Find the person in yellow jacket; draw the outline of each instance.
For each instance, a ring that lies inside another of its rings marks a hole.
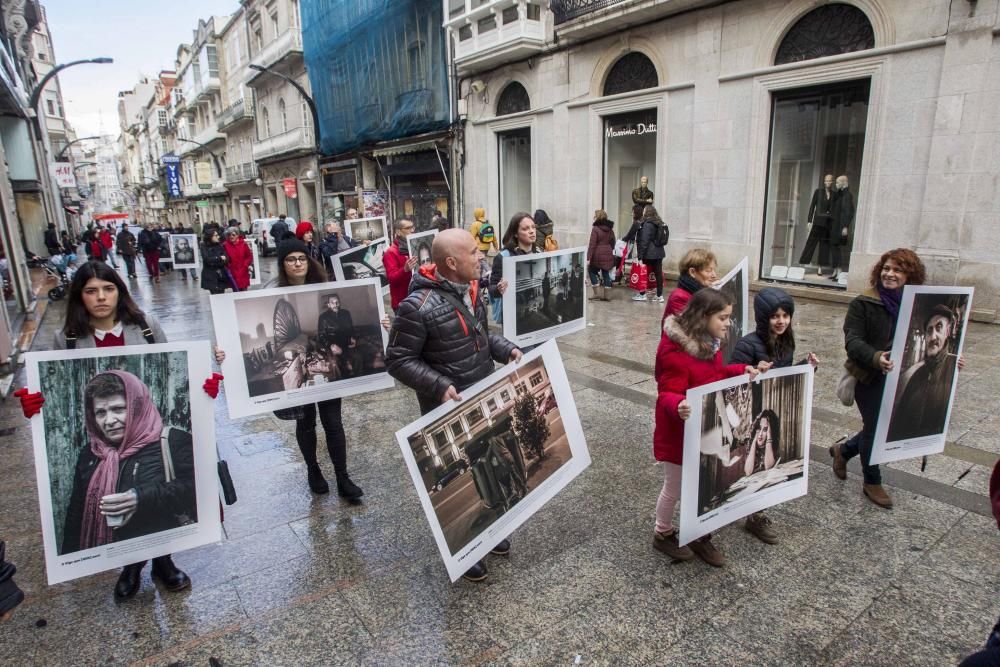
[[[495,226],[485,218],[486,213],[484,208],[476,208],[473,213],[475,219],[470,228],[470,232],[475,239],[479,249],[484,255],[488,255],[491,249],[495,251],[499,251],[499,241]]]

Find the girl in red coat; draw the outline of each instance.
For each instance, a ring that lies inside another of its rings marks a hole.
[[[686,390],[746,373],[756,377],[758,369],[745,365],[723,365],[720,345],[730,326],[732,304],[728,297],[712,288],[695,292],[681,314],[667,317],[663,326],[664,333],[658,347],[655,366],[658,394],[655,412],[654,455],[664,465],[665,477],[656,508],[656,524],[653,544],[655,548],[676,560],[689,560],[696,554],[710,565],[721,567],[726,560],[711,542],[711,535],[707,535],[684,547],[679,546],[673,519],[674,510],[680,495],[684,431],[684,421],[691,415],[691,407],[686,399]]]
[[[231,226],[226,233],[226,240],[223,245],[226,254],[229,258],[228,269],[232,276],[238,291],[244,291],[248,289],[250,282],[249,268],[253,260],[252,255],[252,250],[241,236],[237,228]]]

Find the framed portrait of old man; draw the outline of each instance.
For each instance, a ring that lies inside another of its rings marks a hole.
[[[209,345],[205,341],[31,353],[27,355],[28,389],[44,393],[45,407],[31,419],[44,550],[49,585],[218,541],[220,533],[213,402],[200,386],[211,370]]]
[[[884,463],[943,452],[957,384],[958,361],[962,353],[973,296],[973,287],[911,286],[904,287],[890,358],[895,364],[887,376],[871,456],[871,463]]]
[[[194,234],[171,234],[169,237],[169,243],[173,260],[173,265],[175,269],[198,269],[198,252],[197,236]]]
[[[384,357],[388,335],[381,325],[384,305],[378,280],[353,280],[213,295],[211,305],[217,342],[228,353],[221,370],[226,377],[226,396],[230,417],[237,418],[392,387],[394,383],[387,371]]]

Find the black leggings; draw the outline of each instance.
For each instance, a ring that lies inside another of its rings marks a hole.
[[[643,260],[643,262],[648,268],[650,274],[655,277],[656,283],[656,292],[658,298],[663,295],[663,290],[662,259],[658,260]]]
[[[304,417],[296,420],[296,440],[307,466],[317,466],[317,450],[316,417],[317,409],[325,433],[327,448],[336,473],[346,473],[346,438],[341,419],[341,399],[338,398],[302,406]]]

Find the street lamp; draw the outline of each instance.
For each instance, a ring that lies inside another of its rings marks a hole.
[[[55,76],[61,71],[72,66],[83,64],[108,64],[113,63],[113,59],[109,57],[100,57],[96,58],[79,60],[57,65],[51,70],[41,79],[32,92],[29,99],[29,108],[35,112],[35,118],[34,127],[36,135],[36,139],[41,139],[41,126],[38,119],[37,105],[45,85]]]
[[[285,80],[297,90],[306,102],[310,110],[313,119],[314,137],[315,152],[318,158],[321,154],[320,144],[319,115],[314,100],[300,84],[292,78],[284,74],[272,70],[266,67],[254,64],[249,64],[248,68],[259,72],[271,74]]]
[[[99,136],[92,136],[79,138],[69,142],[64,146],[56,156],[55,160],[56,162],[60,161],[65,154],[69,147],[77,143],[88,140],[102,139],[104,137],[97,135]]]

